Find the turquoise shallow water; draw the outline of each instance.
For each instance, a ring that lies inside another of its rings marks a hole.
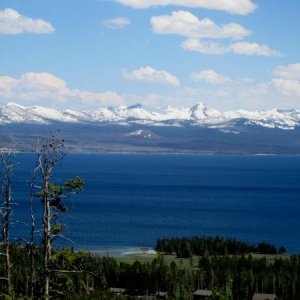
[[[113,249],[148,246],[154,246],[158,237],[202,235],[217,235],[228,236],[251,241],[266,241],[285,246],[289,252],[300,252],[300,157],[266,156],[208,156],[186,155],[139,155],[119,154],[81,155],[67,155],[55,175],[58,181],[74,176],[79,175],[85,180],[84,192],[69,203],[69,212],[64,218],[66,229],[64,234],[75,242],[59,241],[60,245],[71,245],[76,248],[95,249]],[[14,197],[18,205],[14,209],[14,219],[28,221],[28,202],[26,181],[30,179],[30,172],[33,162],[33,156],[29,154],[19,154],[15,159],[19,162],[16,168],[14,178]],[[14,236],[28,235],[28,225],[17,223],[14,227]],[[35,207],[39,220],[40,203],[37,199]]]

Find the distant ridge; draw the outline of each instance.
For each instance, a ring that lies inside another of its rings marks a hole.
[[[221,130],[234,127],[237,122],[246,126],[254,125],[269,128],[274,128],[286,130],[292,130],[300,125],[300,111],[292,109],[287,110],[281,109],[275,109],[263,111],[254,111],[238,110],[222,112],[209,107],[205,103],[200,102],[191,107],[167,107],[154,109],[138,104],[130,106],[122,106],[114,108],[110,107],[89,110],[81,112],[69,109],[61,111],[41,106],[24,106],[11,102],[4,105],[0,105],[0,125],[15,124],[40,124],[49,125],[57,122],[71,124],[94,124],[107,123],[123,125],[128,125],[137,124],[153,126],[198,126],[210,128],[218,128]]]

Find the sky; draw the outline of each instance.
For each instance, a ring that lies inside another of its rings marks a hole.
[[[300,108],[300,41],[299,37],[300,19],[300,0],[294,0],[25,0],[0,0],[0,105],[11,101],[25,106],[38,105],[62,109],[88,110],[106,106],[132,105],[138,103],[151,107],[178,106],[191,106],[198,102],[203,102],[212,107],[223,111],[236,109],[263,110],[275,108]]]

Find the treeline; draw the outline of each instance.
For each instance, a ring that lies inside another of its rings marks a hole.
[[[198,289],[209,289],[215,291],[212,299],[227,300],[251,300],[254,292],[269,293],[276,293],[282,300],[300,300],[300,256],[287,256],[269,261],[265,258],[255,259],[251,255],[231,256],[219,256],[201,257],[198,264],[190,268],[183,268],[174,262],[166,263],[163,256],[159,256],[151,262],[147,263],[136,262],[132,264],[120,263],[115,258],[92,256],[84,252],[66,249],[58,251],[53,251],[50,268],[51,268],[50,294],[52,299],[124,299],[125,297],[116,295],[110,291],[110,287],[126,289],[130,299],[138,299],[138,296],[147,295],[154,295],[159,291],[168,292],[168,299],[192,299],[192,293]],[[14,290],[10,298],[0,293],[0,299],[29,299],[30,291],[30,259],[28,255],[31,251],[27,245],[18,245],[14,244],[11,248],[11,260],[13,265],[11,277]],[[43,248],[37,248],[35,252],[34,286],[34,299],[43,299],[44,274],[43,265]],[[4,259],[0,256],[0,273],[3,274]],[[5,285],[1,282],[0,291],[5,290]]]
[[[274,245],[264,242],[262,242],[256,245],[251,243],[237,240],[233,238],[223,238],[218,236],[214,237],[202,237],[194,236],[187,238],[186,237],[180,238],[165,238],[157,240],[155,249],[158,251],[167,253],[168,254],[176,254],[177,257],[182,258],[188,258],[194,255],[200,256],[221,255],[237,255],[253,253],[266,254],[283,254],[286,250],[282,245],[278,250]]]

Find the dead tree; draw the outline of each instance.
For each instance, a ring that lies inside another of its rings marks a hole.
[[[35,243],[35,226],[36,228],[35,221],[35,216],[33,207],[35,198],[35,190],[40,188],[41,187],[36,185],[36,175],[39,170],[39,162],[37,159],[36,164],[36,165],[32,172],[32,176],[30,184],[30,190],[29,194],[30,198],[30,218],[31,222],[30,231],[30,238],[28,242],[27,243],[29,246],[29,281],[30,297],[32,298],[34,297],[35,273],[36,273],[35,266],[35,256],[37,247]]]
[[[0,162],[2,166],[3,176],[3,182],[1,192],[4,199],[1,209],[1,221],[2,239],[2,243],[3,253],[1,253],[5,259],[5,277],[3,278],[6,282],[6,286],[8,294],[10,294],[12,290],[11,272],[10,253],[10,229],[12,209],[11,205],[12,197],[11,189],[12,181],[12,175],[14,163],[13,162],[13,155],[10,153],[0,153]]]
[[[64,204],[64,200],[68,199],[71,195],[79,193],[83,186],[83,182],[81,178],[69,179],[62,185],[54,185],[52,181],[54,167],[61,161],[64,156],[64,141],[55,135],[50,135],[50,136],[38,142],[37,153],[37,165],[35,169],[35,175],[39,176],[41,182],[39,191],[34,195],[39,197],[43,205],[43,215],[42,219],[43,241],[44,269],[44,290],[43,292],[46,299],[49,298],[50,289],[51,265],[51,260],[53,243],[56,237],[61,236],[61,232],[63,229],[63,225],[56,222],[58,216],[65,212],[67,208]],[[34,219],[32,219],[34,225]]]

